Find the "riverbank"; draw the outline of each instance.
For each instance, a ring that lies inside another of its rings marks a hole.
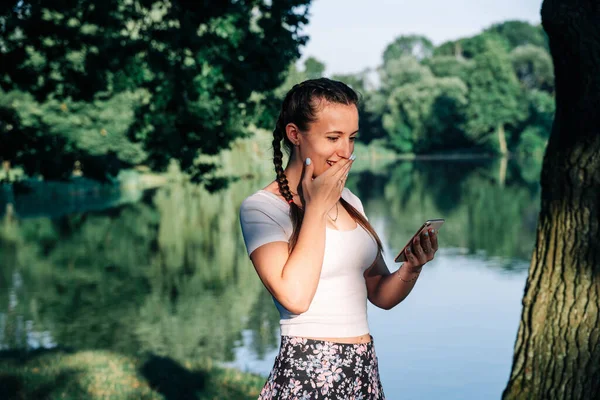
[[[77,399],[119,399],[161,400],[179,398],[205,400],[211,399],[234,400],[256,399],[266,378],[229,369],[224,369],[210,363],[203,364],[188,362],[181,364],[169,358],[156,356],[134,357],[101,350],[71,352],[62,350],[28,353],[0,352],[0,391],[5,399],[40,399],[44,398]]]
[[[229,149],[225,149],[216,155],[199,155],[197,161],[215,165],[216,169],[208,174],[213,177],[230,178],[247,178],[273,175],[272,132],[262,129],[252,127],[248,130],[253,133],[247,137],[239,138],[233,141]],[[358,172],[366,170],[376,171],[382,170],[399,161],[472,160],[504,158],[499,154],[475,152],[468,148],[464,149],[457,149],[447,152],[437,152],[429,154],[398,153],[381,140],[375,140],[367,145],[357,141],[354,152],[358,160],[354,163],[353,171]],[[165,172],[152,171],[147,166],[139,165],[127,170],[123,170],[109,182],[102,183],[119,187],[126,190],[144,190],[162,186],[171,180],[180,178],[181,172],[174,161]],[[29,185],[36,183],[48,190],[48,181],[28,178],[20,167],[9,169],[0,169],[0,182],[16,182],[27,179]],[[79,174],[74,173],[73,178],[83,181],[90,181]],[[88,186],[100,186],[100,182],[92,182]],[[61,182],[56,185],[72,184],[72,180],[68,182]],[[283,164],[287,164],[287,157],[284,152]],[[514,154],[503,157],[513,158]]]

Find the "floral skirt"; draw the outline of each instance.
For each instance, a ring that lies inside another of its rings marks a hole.
[[[346,344],[288,336],[282,336],[280,350],[268,379],[259,396],[259,400],[310,400],[314,399],[333,400],[380,400],[385,398],[379,376],[378,363],[372,339],[370,343],[358,344]]]

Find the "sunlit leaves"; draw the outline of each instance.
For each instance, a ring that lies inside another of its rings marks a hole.
[[[475,66],[467,81],[469,88],[469,105],[467,109],[467,119],[466,132],[475,141],[481,140],[491,133],[503,128],[507,124],[515,124],[526,118],[526,112],[522,106],[522,93],[508,55],[501,44],[492,39],[484,43],[486,51],[479,54],[474,58]]]
[[[417,74],[408,74],[405,83],[396,87],[391,93],[387,101],[387,111],[383,118],[383,125],[389,135],[391,145],[401,152],[413,151],[420,152],[431,150],[444,144],[449,138],[460,143],[460,123],[463,109],[466,104],[467,88],[460,78],[455,77],[447,78],[437,78],[433,76],[427,67],[421,66],[422,73]],[[409,81],[410,77],[419,76],[419,78]],[[413,71],[419,70],[413,67]]]
[[[510,54],[512,63],[518,78],[524,88],[528,90],[537,89],[553,92],[554,88],[554,69],[552,59],[549,53],[543,48],[532,45],[524,45],[514,49]]]
[[[100,149],[115,153],[122,163],[146,162],[151,168],[164,169],[171,159],[177,159],[185,170],[193,171],[196,157],[203,153],[214,154],[228,146],[231,140],[244,134],[245,128],[255,117],[252,113],[242,111],[254,105],[251,94],[269,92],[281,83],[281,74],[299,54],[298,48],[307,39],[299,34],[298,28],[307,22],[308,0],[279,1],[273,4],[260,1],[191,2],[158,0],[106,0],[101,7],[86,1],[65,2],[32,0],[14,7],[0,8],[9,40],[2,42],[4,61],[0,70],[0,84],[5,91],[19,90],[31,94],[43,110],[45,102],[59,101],[95,103],[89,107],[71,107],[67,119],[54,122],[64,130],[59,134],[64,138],[77,138],[73,143],[78,153],[94,153]],[[137,152],[148,156],[144,159],[96,144],[97,131],[106,143],[113,138],[119,138],[117,147],[141,149]],[[145,93],[134,101],[123,102],[117,98],[122,93]],[[35,129],[42,135],[50,135],[60,129],[39,124]],[[100,104],[120,106],[104,113],[96,109]],[[68,175],[72,162],[65,154],[64,174]],[[111,112],[119,127],[103,121]],[[14,125],[16,141],[20,125]],[[53,118],[49,117],[38,120],[44,124]],[[94,126],[87,132],[82,126]],[[30,166],[42,174],[47,172]],[[18,116],[25,118],[21,109]]]
[[[383,54],[383,60],[384,64],[392,60],[398,59],[405,56],[410,56],[415,58],[420,61],[429,57],[433,54],[434,46],[432,42],[426,37],[418,35],[409,35],[405,36],[400,36],[387,46]]]

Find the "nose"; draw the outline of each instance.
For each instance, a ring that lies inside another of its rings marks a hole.
[[[345,138],[344,140],[340,140],[341,143],[339,148],[338,153],[341,157],[348,158],[352,155],[353,147],[354,143],[349,139],[351,138]]]

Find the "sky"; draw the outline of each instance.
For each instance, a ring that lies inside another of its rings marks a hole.
[[[537,24],[541,22],[540,11],[542,0],[313,0],[310,7],[309,23],[302,31],[310,37],[307,45],[301,48],[302,56],[300,63],[310,55],[325,63],[327,76],[338,73],[356,73],[368,68],[375,68],[381,64],[383,51],[398,35],[419,34],[426,36],[436,45],[445,41],[473,35],[495,23],[517,19]]]

